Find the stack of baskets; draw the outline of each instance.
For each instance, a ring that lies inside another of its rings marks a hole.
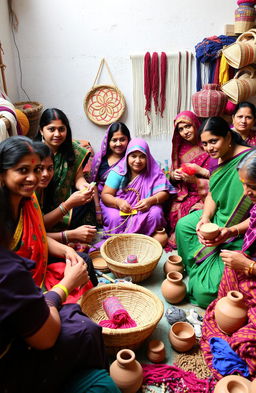
[[[28,137],[33,138],[37,134],[38,130],[39,122],[43,106],[41,103],[33,101],[29,101],[25,102],[20,102],[14,103],[14,106],[18,109],[25,113],[29,121],[30,127],[29,131],[27,135]],[[23,107],[27,105],[31,106],[30,107],[23,109],[25,108]]]
[[[116,277],[121,278],[128,276],[132,276],[132,282],[137,283],[146,279],[150,276],[157,264],[162,254],[163,250],[159,242],[151,237],[139,234],[120,234],[112,237],[105,241],[101,247],[100,251],[110,270]],[[136,255],[139,263],[124,263],[128,255]]]
[[[92,320],[97,323],[108,318],[103,308],[103,302],[107,297],[116,296],[123,306],[128,312],[132,319],[136,321],[137,325],[136,327],[124,329],[113,329],[103,327],[103,337],[107,352],[110,354],[115,354],[121,349],[127,348],[135,350],[149,337],[162,317],[164,309],[163,305],[160,299],[150,291],[139,285],[121,283],[117,284],[109,284],[100,286],[90,290],[83,295],[81,302],[81,307],[84,313]]]

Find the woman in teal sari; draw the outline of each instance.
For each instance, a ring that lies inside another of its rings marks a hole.
[[[48,108],[43,113],[40,120],[40,129],[36,137],[37,140],[42,140],[50,149],[54,155],[54,182],[52,191],[49,195],[45,194],[45,199],[43,202],[45,214],[59,207],[63,215],[62,219],[58,223],[53,229],[53,231],[58,230],[73,229],[84,224],[90,224],[94,225],[96,222],[96,216],[93,202],[89,204],[93,198],[94,191],[85,180],[83,172],[83,168],[88,160],[90,153],[85,150],[80,144],[72,139],[70,124],[66,116],[61,110],[54,108]],[[76,204],[71,207],[65,202],[75,190],[84,191],[76,194]]]
[[[248,217],[251,205],[249,198],[243,195],[243,188],[237,172],[237,165],[249,149],[239,136],[231,130],[228,125],[222,118],[213,117],[206,120],[202,125],[200,131],[202,145],[204,149],[212,158],[212,164],[210,182],[210,191],[206,198],[203,210],[194,212],[180,219],[176,227],[176,234],[178,253],[183,259],[189,278],[188,290],[191,303],[196,304],[204,308],[208,306],[210,302],[216,298],[223,271],[223,262],[219,255],[221,248],[233,250],[241,249],[243,240],[236,225]],[[204,223],[215,222],[220,228],[220,233],[217,238],[210,241],[204,239],[200,233],[200,228]]]

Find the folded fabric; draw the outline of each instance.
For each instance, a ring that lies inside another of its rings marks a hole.
[[[245,361],[238,356],[236,352],[233,351],[228,343],[223,339],[216,337],[212,337],[210,340],[210,346],[213,357],[212,363],[214,368],[222,375],[228,375],[238,373],[246,377],[250,376],[248,367]]]
[[[103,307],[106,313],[109,318],[109,320],[103,320],[98,323],[103,327],[106,327],[116,329],[121,329],[135,327],[137,326],[136,322],[132,319],[127,311],[120,302],[118,298],[114,296],[106,298],[103,302]]]

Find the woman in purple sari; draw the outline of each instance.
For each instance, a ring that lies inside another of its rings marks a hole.
[[[115,122],[110,125],[106,133],[102,142],[100,151],[94,156],[92,164],[91,173],[91,181],[97,182],[97,187],[98,193],[96,193],[95,198],[97,220],[100,224],[102,220],[101,214],[101,210],[99,200],[108,175],[115,165],[124,157],[127,146],[131,138],[129,130],[125,124],[121,122]]]
[[[175,194],[176,192],[173,186],[168,181],[151,154],[147,143],[142,139],[137,138],[131,140],[127,147],[125,157],[114,168],[109,174],[102,192],[102,196],[103,230],[105,236],[118,233],[139,233],[151,236],[158,229],[165,227],[166,223],[164,216],[162,204],[168,200],[170,194]],[[125,217],[120,214],[126,213]]]

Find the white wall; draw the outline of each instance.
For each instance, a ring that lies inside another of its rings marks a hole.
[[[127,110],[123,118],[133,134],[132,94],[131,54],[143,54],[147,51],[167,52],[167,53],[186,50],[194,51],[195,44],[212,35],[224,34],[224,24],[233,23],[236,0],[178,0],[93,0],[13,0],[14,8],[20,22],[16,38],[22,59],[23,83],[26,90],[31,99],[42,102],[45,108],[55,106],[65,111],[70,119],[74,136],[90,140],[96,151],[99,147],[105,129],[95,125],[88,120],[83,109],[83,101],[94,80],[101,58],[106,57],[117,84],[126,98]],[[149,140],[152,151],[156,158],[162,161],[170,156],[171,142],[170,137],[163,140]],[[105,72],[101,81],[107,83],[111,83]],[[25,99],[24,95],[20,93],[20,100]]]

